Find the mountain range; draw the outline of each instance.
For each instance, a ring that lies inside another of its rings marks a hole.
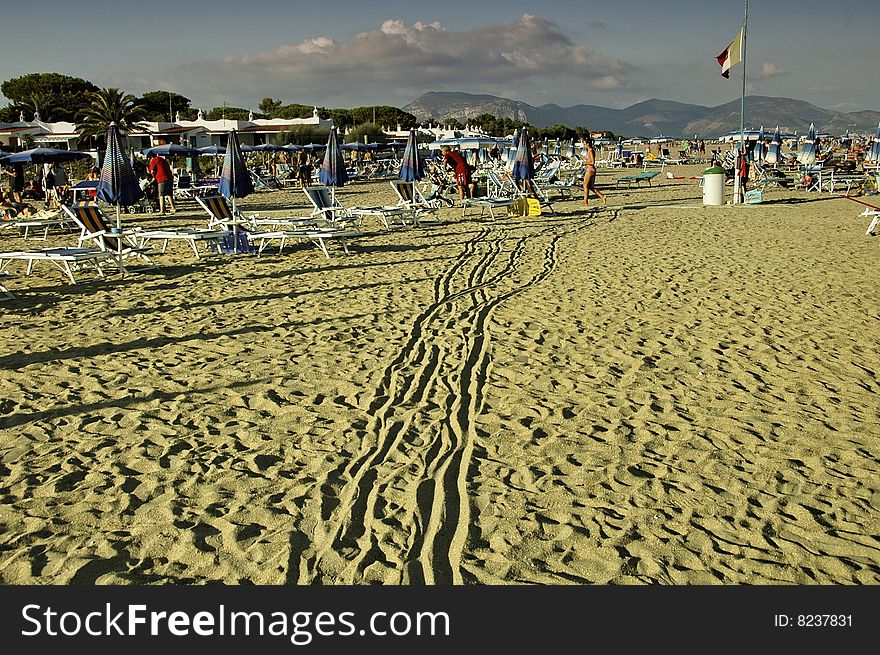
[[[609,130],[620,136],[656,136],[713,138],[740,128],[740,100],[712,107],[655,99],[639,102],[623,110],[584,104],[567,107],[551,104],[533,106],[523,102],[489,95],[433,91],[424,94],[401,109],[414,115],[422,122],[435,122],[454,118],[464,123],[477,115],[487,113],[494,116],[516,119],[537,127],[544,127],[560,124],[570,127],[583,126],[594,131]],[[818,131],[843,135],[846,131],[869,134],[874,133],[880,120],[880,111],[841,112],[825,109],[801,100],[760,96],[747,96],[745,102],[746,128],[762,127],[771,132],[778,125],[782,131],[805,133],[812,122]]]

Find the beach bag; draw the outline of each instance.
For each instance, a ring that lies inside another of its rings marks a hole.
[[[223,237],[218,240],[217,249],[218,253],[223,254],[254,254],[256,251],[256,247],[250,243],[247,232],[241,231],[234,235],[230,235]]]

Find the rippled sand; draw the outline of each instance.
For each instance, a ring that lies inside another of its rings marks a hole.
[[[825,195],[771,191],[761,206],[703,208],[694,166],[650,189],[615,189],[616,171],[600,173],[611,192],[607,210],[584,211],[578,200],[556,201],[554,214],[493,220],[443,209],[440,224],[388,231],[372,220],[348,256],[332,245],[330,260],[308,243],[260,256],[208,256],[197,262],[184,243],[171,243],[156,272],[67,285],[57,270],[38,267],[29,278],[19,264],[5,283],[18,297],[0,304],[0,472],[0,580],[4,583],[456,583],[877,584],[880,580],[877,426],[880,422],[878,240],[863,236],[867,224],[857,204]],[[241,201],[244,211],[308,213],[300,191],[255,194]],[[379,182],[349,186],[339,193],[346,206],[393,202],[391,185]],[[190,204],[168,222],[201,225],[206,215]],[[1,250],[44,246],[0,231]],[[125,217],[129,224],[157,225],[159,216]]]

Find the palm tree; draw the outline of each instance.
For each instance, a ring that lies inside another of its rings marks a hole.
[[[121,132],[125,133],[140,125],[146,119],[146,110],[135,96],[123,92],[116,88],[104,88],[87,94],[89,103],[84,109],[77,114],[77,127],[81,138],[100,137],[105,136],[111,123],[115,122],[117,127]]]
[[[17,111],[29,114],[36,120],[37,115],[41,121],[51,121],[57,108],[57,104],[54,98],[50,95],[44,93],[36,92],[23,99],[16,107]]]

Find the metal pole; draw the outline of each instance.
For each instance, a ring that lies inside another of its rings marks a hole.
[[[742,80],[741,103],[740,128],[740,141],[738,155],[736,159],[734,185],[734,193],[733,204],[739,203],[739,195],[741,183],[739,172],[739,157],[745,157],[744,132],[744,105],[746,90],[746,55],[747,33],[748,9],[748,0],[745,0],[744,18],[742,32],[741,52],[742,58]]]

